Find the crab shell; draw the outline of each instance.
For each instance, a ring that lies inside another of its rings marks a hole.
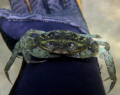
[[[40,48],[50,53],[63,54],[74,54],[78,52],[80,52],[86,49],[90,44],[90,39],[89,37],[85,37],[81,35],[79,35],[76,33],[71,31],[61,30],[63,31],[59,30],[55,31],[57,30],[53,31],[51,31],[47,33],[44,33],[35,38],[35,41]]]

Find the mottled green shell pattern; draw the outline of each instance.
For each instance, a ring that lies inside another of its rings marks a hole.
[[[50,53],[65,54],[72,54],[83,51],[84,50],[90,45],[90,41],[89,38],[83,36],[77,33],[71,31],[61,30],[53,30],[55,31],[46,32],[48,33],[44,33],[40,35],[38,35],[40,36],[35,38],[36,42],[40,47],[41,48],[44,50],[48,51]]]

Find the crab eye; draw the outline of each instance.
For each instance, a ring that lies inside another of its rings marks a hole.
[[[72,39],[75,39],[73,40],[77,39],[77,35],[73,34],[72,35]]]
[[[33,33],[29,36],[32,37],[38,36],[38,34]]]
[[[45,45],[47,45],[47,48],[52,49],[54,49],[54,42],[49,42]]]
[[[79,39],[80,41],[83,40],[85,39],[83,38],[86,38],[81,36]]]
[[[69,43],[68,46],[69,50],[75,50],[76,49],[76,45],[72,43]]]
[[[55,34],[56,33],[52,32],[47,35],[49,36],[54,36]]]
[[[48,37],[58,39],[59,38],[58,33],[54,32],[52,32],[48,34]]]

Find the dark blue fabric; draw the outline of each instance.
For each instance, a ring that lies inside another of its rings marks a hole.
[[[18,40],[16,40],[5,34],[1,28],[0,30],[2,37],[4,40],[7,46],[10,50],[11,51],[13,51],[14,47]]]
[[[12,90],[11,91],[10,95],[105,95],[105,94],[102,82],[100,75],[98,64],[96,59],[95,58],[81,59],[69,58],[65,57],[61,57],[61,58],[52,59],[48,59],[47,62],[46,62],[39,64],[26,64],[23,60],[23,65],[22,70]]]
[[[20,22],[16,21],[17,22],[5,20],[0,20],[0,24],[1,28],[4,32],[5,33],[10,36],[10,37],[15,39],[18,40],[22,37],[21,36],[25,34],[27,30],[32,29],[40,30],[48,32],[48,31],[57,30],[61,30],[59,29],[64,30],[69,30],[77,33],[81,33],[78,29],[73,26],[65,24],[52,22],[49,22],[45,23],[47,22],[37,21]]]

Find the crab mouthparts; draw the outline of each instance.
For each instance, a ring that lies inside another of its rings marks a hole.
[[[53,53],[60,54],[69,54],[69,51],[63,48],[56,48],[58,49],[54,49],[53,52]]]

